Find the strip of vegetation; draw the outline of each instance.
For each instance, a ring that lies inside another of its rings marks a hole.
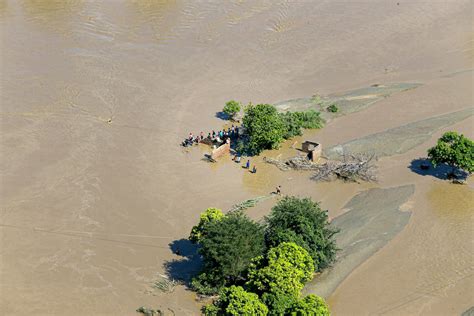
[[[274,105],[266,104],[258,104],[256,105],[250,104],[244,109],[243,126],[245,133],[241,138],[236,148],[239,153],[250,155],[257,155],[264,150],[269,149],[277,149],[284,140],[297,136],[302,134],[302,129],[315,129],[322,128],[325,121],[321,118],[320,113],[314,110],[310,110],[303,112],[291,112],[279,113]]]
[[[201,294],[212,295],[217,293],[219,297],[211,304],[204,307],[202,312],[206,315],[329,315],[329,309],[323,299],[314,295],[300,296],[305,283],[312,279],[313,273],[327,267],[335,260],[336,246],[333,236],[338,232],[329,225],[327,212],[322,210],[318,204],[308,199],[301,199],[294,197],[285,197],[273,208],[269,216],[265,218],[263,223],[257,223],[240,211],[233,211],[224,215],[219,209],[211,208],[202,213],[200,221],[192,230],[189,239],[200,246],[199,252],[203,260],[203,269],[191,282],[193,289]]]

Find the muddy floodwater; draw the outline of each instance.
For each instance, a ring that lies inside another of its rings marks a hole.
[[[391,148],[378,162],[378,183],[313,183],[306,172],[282,172],[262,161],[263,156],[296,155],[293,144],[310,138],[322,143],[325,148],[378,138],[400,130],[403,136],[407,125],[416,132],[416,123],[472,108],[474,37],[472,29],[473,1],[273,1],[33,0],[0,0],[0,130],[0,315],[133,315],[138,307],[144,305],[183,315],[198,315],[200,306],[194,293],[179,285],[170,293],[161,293],[152,284],[166,272],[166,262],[183,259],[171,251],[169,244],[185,238],[203,210],[212,206],[225,210],[245,199],[268,195],[277,185],[282,185],[283,194],[309,196],[321,202],[331,218],[354,219],[352,211],[376,213],[376,207],[384,208],[380,195],[365,211],[363,198],[395,187],[410,188],[410,194],[380,213],[401,216],[404,224],[385,228],[383,217],[378,216],[374,236],[385,236],[363,255],[349,252],[343,270],[325,290],[333,315],[460,315],[474,306],[474,232],[473,181],[465,185],[453,185],[431,173],[424,174],[410,167],[412,160],[422,158],[443,132],[453,129],[474,138],[472,114],[439,125],[402,149]],[[340,95],[372,84],[417,83],[417,87],[385,97],[368,107],[331,120],[324,128],[284,144],[281,151],[268,152],[251,160],[259,167],[256,175],[244,171],[227,157],[212,165],[201,160],[208,148],[202,146],[186,150],[178,145],[187,134],[221,129],[225,123],[216,114],[228,100],[274,103],[319,95]],[[246,212],[256,220],[267,214],[277,199],[266,199]],[[197,265],[184,262],[179,273],[191,275]],[[365,240],[370,240],[371,226],[366,223],[356,223],[364,228]],[[358,230],[347,221],[340,220],[349,233]]]

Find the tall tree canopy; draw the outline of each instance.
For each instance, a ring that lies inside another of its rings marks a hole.
[[[329,225],[327,211],[321,210],[319,204],[307,198],[285,197],[274,206],[269,216],[265,219],[268,226],[266,232],[266,240],[268,247],[274,247],[283,242],[293,242],[307,250],[313,259],[317,271],[323,269],[333,262],[335,258],[337,247],[335,243],[334,236],[338,231]]]
[[[207,316],[212,316],[229,315],[236,316],[247,315],[264,316],[268,314],[268,308],[260,300],[257,294],[253,293],[247,292],[240,286],[230,286],[230,287],[222,289],[219,294],[219,298],[212,304],[208,305],[203,308],[203,314]]]
[[[194,226],[191,231],[189,238],[189,240],[195,243],[199,242],[201,238],[207,234],[206,229],[208,225],[213,222],[222,220],[224,215],[220,209],[214,208],[209,208],[201,214],[200,219],[198,225]]]
[[[245,279],[245,273],[252,259],[263,254],[265,249],[264,234],[264,230],[263,226],[253,221],[241,212],[230,212],[218,221],[212,221],[206,225],[206,233],[200,237],[198,244],[201,246],[198,252],[202,255],[204,267],[202,273],[192,282],[196,289],[205,291],[206,286],[212,292],[221,287],[230,284],[234,284]]]
[[[325,301],[321,297],[311,294],[296,302],[295,302],[291,308],[287,311],[286,315],[303,316],[311,315],[324,316],[330,316],[329,308]]]
[[[269,307],[271,315],[279,315],[285,313],[286,309],[296,302],[305,283],[312,278],[314,271],[314,264],[312,258],[305,249],[293,243],[284,242],[276,247],[270,249],[265,257],[256,258],[250,266],[248,273],[248,278],[247,287],[253,291],[260,294],[265,304]]]
[[[256,258],[250,266],[248,273],[248,280],[247,285],[256,292],[263,293],[269,292],[287,294],[291,296],[298,297],[299,293],[303,288],[306,281],[310,280],[314,271],[314,264],[312,258],[305,249],[293,243],[287,243],[285,242],[274,248],[270,249],[266,257],[262,257]]]
[[[438,140],[436,145],[428,150],[428,156],[431,162],[435,167],[440,164],[444,163],[453,167],[462,169],[470,173],[474,172],[474,142],[463,135],[452,131],[444,133],[440,139]]]
[[[261,104],[253,105],[251,104],[246,107],[243,119],[243,124],[249,137],[249,142],[248,144],[250,152],[254,154],[259,154],[262,150],[269,149],[277,149],[283,140],[286,133],[286,127],[277,111],[275,107],[269,104]]]

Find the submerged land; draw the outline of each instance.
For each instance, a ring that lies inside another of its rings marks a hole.
[[[164,278],[189,279],[199,266],[199,258],[186,239],[202,211],[213,205],[227,211],[245,200],[263,197],[245,212],[256,221],[264,217],[279,198],[268,195],[280,184],[284,195],[306,196],[319,201],[341,233],[336,237],[341,248],[336,265],[314,278],[304,291],[325,296],[334,315],[465,315],[472,311],[474,287],[473,215],[474,185],[470,177],[465,185],[452,185],[435,170],[420,172],[419,163],[443,132],[453,129],[473,139],[473,63],[472,6],[471,1],[429,2],[261,2],[257,1],[220,3],[185,1],[32,1],[0,1],[1,51],[1,104],[0,315],[132,315],[139,306],[148,306],[179,315],[197,315],[201,304],[194,293],[179,283],[166,293],[155,286]],[[177,145],[188,133],[221,129],[226,123],[217,114],[228,99],[275,104],[280,110],[318,108],[325,102],[337,102],[342,110],[336,114],[324,113],[327,125],[285,142],[280,150],[266,151],[250,160],[258,166],[258,174],[247,173],[227,156],[212,164],[201,161],[208,149],[202,145],[187,150]],[[305,171],[281,171],[263,161],[263,157],[282,159],[294,156],[304,140],[320,141],[327,158],[345,151],[371,150],[379,155],[377,183],[313,182]],[[178,262],[170,276],[169,262]]]

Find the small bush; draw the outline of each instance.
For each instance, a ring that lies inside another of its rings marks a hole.
[[[156,310],[142,306],[135,311],[142,314],[145,316],[161,316],[165,314],[159,309],[156,309]]]
[[[302,129],[317,129],[322,128],[324,124],[324,120],[320,117],[320,113],[314,110],[309,110],[304,112],[289,112],[281,113],[280,116],[284,123],[286,128],[286,132],[283,138],[287,139],[291,138],[295,136],[302,136]]]
[[[232,119],[233,119],[236,114],[240,112],[241,108],[241,103],[233,100],[231,100],[226,103],[223,109],[223,112],[227,115]]]
[[[329,105],[326,109],[328,112],[335,113],[339,112],[339,108],[336,104],[333,104]]]

